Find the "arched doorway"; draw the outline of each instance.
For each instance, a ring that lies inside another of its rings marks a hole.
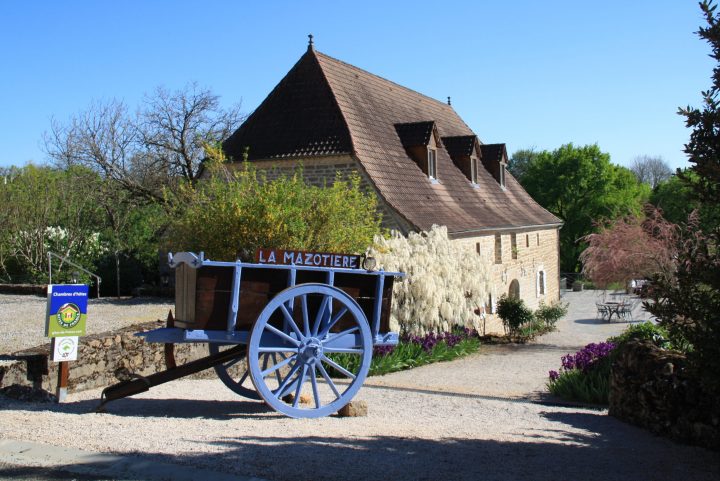
[[[520,289],[519,282],[517,279],[513,279],[510,284],[509,289],[508,296],[511,298],[520,299]]]

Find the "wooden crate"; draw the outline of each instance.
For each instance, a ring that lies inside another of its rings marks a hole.
[[[233,267],[202,267],[198,270],[182,264],[176,268],[176,326],[189,329],[218,330],[226,329],[232,289]],[[271,299],[289,285],[290,270],[255,267],[243,267],[241,279],[239,308],[236,323],[236,330],[249,330],[254,322]],[[359,273],[336,273],[334,286],[346,292],[358,302],[369,322],[373,320],[376,288],[380,276]],[[387,276],[385,280],[382,296],[382,306],[380,320],[380,332],[387,332],[389,328],[389,320],[393,281],[393,276]],[[296,283],[327,283],[327,272],[297,270]],[[309,299],[309,306],[312,311],[317,308],[313,299]],[[346,322],[340,322],[337,328],[342,329]],[[301,323],[299,309],[295,313]],[[278,317],[275,322],[282,322]],[[334,306],[335,313],[339,308]]]

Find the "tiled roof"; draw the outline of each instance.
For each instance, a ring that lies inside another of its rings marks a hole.
[[[437,183],[432,183],[417,164],[409,157],[397,128],[397,124],[415,124],[414,130],[428,136],[427,125],[433,124],[440,138],[467,138],[475,135],[450,106],[343,62],[309,49],[262,104],[224,145],[226,153],[239,160],[243,146],[250,146],[250,159],[291,157],[333,153],[351,153],[356,157],[384,200],[403,217],[420,230],[429,230],[433,224],[447,225],[449,232],[458,235],[483,230],[559,224],[560,220],[533,201],[510,173],[506,177],[506,188],[502,189],[489,172],[479,168],[477,187],[473,187],[465,176],[454,164],[447,150],[439,147],[437,151]]]
[[[462,136],[446,137],[442,138],[443,144],[452,158],[457,155],[466,156],[471,156],[478,138],[474,135]]]
[[[349,154],[351,150],[351,139],[345,122],[329,89],[322,73],[315,64],[303,57],[270,94],[258,108],[224,144],[225,152],[235,160],[241,160],[244,148],[248,147],[248,160],[342,154]]]
[[[501,161],[505,152],[505,144],[484,144],[480,146],[482,158],[484,162]]]
[[[403,146],[406,148],[417,146],[428,145],[435,126],[433,121],[428,121],[424,122],[404,123],[395,124],[395,128]]]

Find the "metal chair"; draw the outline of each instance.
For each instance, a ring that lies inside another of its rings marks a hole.
[[[624,320],[629,320],[631,323],[633,320],[633,310],[637,304],[637,300],[633,301],[627,301],[620,307],[619,314]]]
[[[605,305],[600,303],[596,303],[597,312],[596,319],[601,320],[609,320],[609,317],[610,313],[608,308],[609,307]]]

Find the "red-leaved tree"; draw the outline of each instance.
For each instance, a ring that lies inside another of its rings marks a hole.
[[[603,223],[597,223],[599,231],[581,239],[589,245],[580,255],[584,275],[599,287],[605,288],[612,283],[619,282],[625,285],[632,279],[648,278],[658,274],[669,274],[674,271],[678,236],[678,226],[665,220],[660,210],[648,205],[644,216],[629,216]]]

